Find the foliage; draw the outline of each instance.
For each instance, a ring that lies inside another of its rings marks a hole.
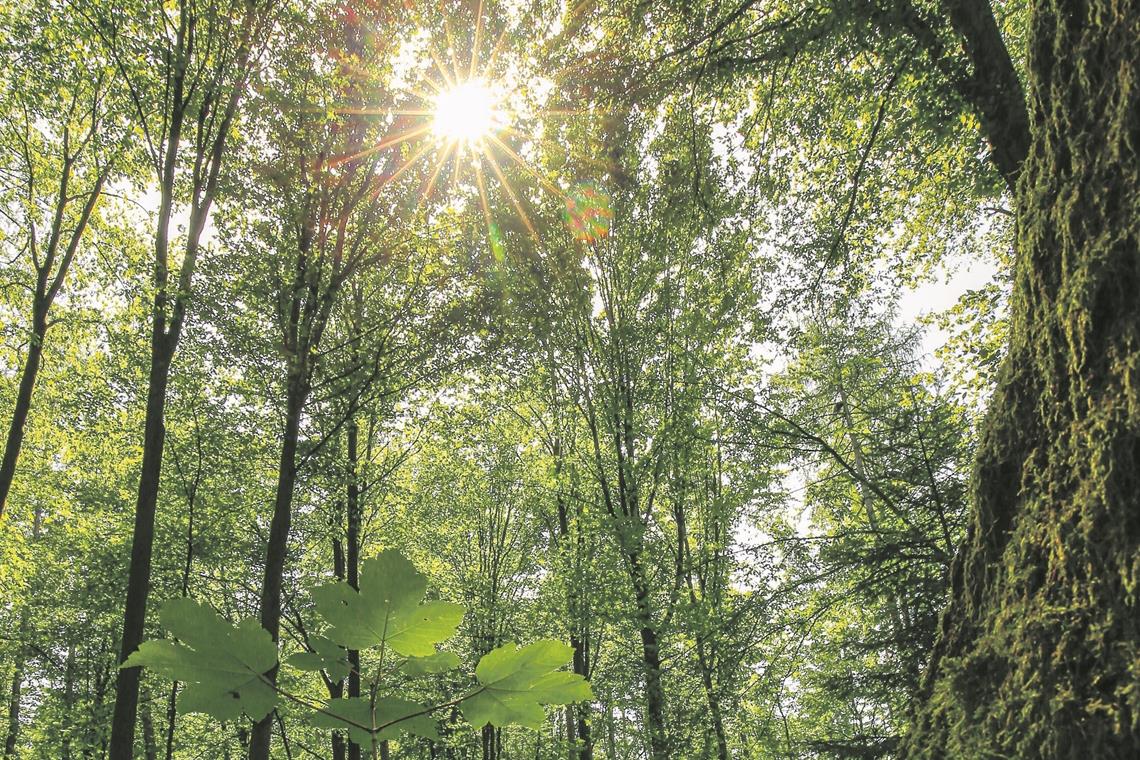
[[[223,721],[245,715],[256,722],[275,708],[279,695],[315,712],[309,720],[316,728],[347,729],[353,741],[369,747],[406,733],[430,739],[439,738],[431,713],[457,704],[474,727],[520,725],[538,729],[544,719],[543,704],[558,705],[592,699],[591,690],[581,675],[556,670],[571,660],[571,649],[556,641],[539,641],[526,646],[504,645],[481,658],[474,672],[479,686],[466,695],[440,705],[427,706],[376,691],[392,674],[383,668],[386,650],[407,657],[401,670],[414,677],[435,673],[459,663],[453,654],[435,651],[435,645],[452,637],[464,614],[461,605],[439,601],[420,603],[427,590],[427,579],[397,550],[386,550],[363,564],[359,591],[341,582],[313,589],[316,609],[330,627],[326,636],[312,642],[313,652],[297,653],[285,662],[303,670],[323,670],[331,679],[347,667],[335,648],[380,650],[369,698],[334,698],[318,706],[277,687],[266,675],[278,666],[277,649],[268,632],[250,617],[233,626],[207,606],[186,598],[171,600],[164,605],[159,619],[176,640],[145,641],[120,667],[144,666],[167,678],[186,684],[177,707],[183,713],[201,712]]]

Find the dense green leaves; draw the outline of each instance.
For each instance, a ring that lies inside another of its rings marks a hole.
[[[434,653],[436,644],[453,636],[463,616],[464,610],[460,605],[438,601],[420,604],[427,589],[427,579],[405,558],[393,549],[363,563],[359,592],[343,581],[314,589],[313,596],[318,612],[333,626],[328,636],[347,649],[363,649],[384,644],[399,654],[410,656],[428,656]]]
[[[981,129],[957,85],[972,67],[939,3],[919,9],[932,35],[915,41],[888,5],[613,1],[582,12],[544,0],[519,13],[516,4],[10,2],[0,11],[0,420],[10,423],[31,345],[44,349],[25,436],[0,526],[0,707],[9,718],[14,758],[107,755],[155,308],[156,232],[165,237],[167,320],[181,299],[187,326],[170,367],[149,602],[191,596],[167,640],[144,644],[136,727],[128,742],[138,757],[173,731],[173,759],[248,756],[247,717],[262,715],[262,754],[345,757],[348,738],[403,760],[433,757],[759,760],[887,754],[909,723],[905,717],[935,638],[955,546],[964,532],[974,421],[1005,351],[1011,199],[995,194]],[[442,146],[429,134],[440,66],[482,79],[502,97],[502,130],[481,145]],[[938,262],[988,261],[949,317],[960,341],[932,357],[918,309],[949,307],[962,280],[929,298],[905,290],[940,273]],[[166,151],[178,61],[189,65],[177,153]],[[249,76],[235,70],[242,19],[257,14]],[[1018,41],[1025,3],[997,4],[1001,34]],[[110,166],[105,193],[85,227],[83,200]],[[60,299],[37,311],[32,295],[58,273]],[[170,701],[204,715],[166,724]],[[224,121],[228,92],[241,96],[233,122]],[[52,328],[37,342],[30,329],[41,314]]]
[[[178,704],[180,712],[202,712],[221,720],[233,720],[244,714],[256,720],[269,713],[277,703],[276,691],[262,677],[277,663],[277,649],[267,632],[251,617],[233,626],[208,607],[190,599],[181,598],[168,601],[161,610],[160,621],[178,641],[162,640],[145,642],[121,667],[146,666],[166,677],[187,684]]]
[[[461,709],[465,717],[475,726],[490,724],[498,726],[517,725],[539,728],[544,718],[543,704],[568,704],[593,698],[590,687],[579,674],[556,670],[569,662],[574,652],[568,645],[552,641],[540,641],[520,648],[514,643],[504,644],[483,657],[476,668],[476,676],[481,686],[479,691],[462,702]]]

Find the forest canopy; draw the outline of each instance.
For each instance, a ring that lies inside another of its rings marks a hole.
[[[1137,0],[402,0],[3,0],[0,4],[0,425],[0,695],[4,760],[379,760],[519,760],[1140,758],[1140,4]]]

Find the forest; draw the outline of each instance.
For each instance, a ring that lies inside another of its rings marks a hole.
[[[0,619],[0,736],[3,760],[1031,760],[1140,759],[1140,0],[0,0]]]

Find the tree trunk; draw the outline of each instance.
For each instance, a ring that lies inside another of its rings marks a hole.
[[[141,470],[137,497],[119,662],[123,662],[142,644],[150,582],[150,573],[154,536],[154,523],[161,470],[165,431],[164,418],[167,385],[174,344],[166,335],[161,304],[156,302],[152,330],[151,365],[149,377]],[[116,684],[116,696],[111,728],[110,760],[132,760],[141,667],[119,669]]]
[[[276,642],[279,638],[281,611],[281,591],[291,520],[296,477],[296,462],[301,414],[308,394],[306,383],[294,373],[288,381],[286,412],[274,508],[266,551],[266,558],[260,605],[260,622]],[[271,713],[254,725],[250,738],[249,760],[269,760],[273,714]],[[268,675],[272,682],[276,683],[277,671],[275,667]]]
[[[334,576],[338,581],[343,581],[345,577],[345,560],[343,548],[339,538],[334,535],[332,542],[333,554]],[[331,737],[332,760],[346,760],[346,739],[342,732],[333,730]],[[335,699],[343,697],[344,685],[344,680],[330,682],[328,690],[330,699]],[[341,521],[341,511],[338,504],[335,520],[336,529],[339,533]]]
[[[582,632],[582,617],[579,591],[576,587],[579,579],[576,573],[568,587],[567,600],[567,615],[570,631],[569,642],[573,651],[572,672],[585,678],[589,678],[589,664],[588,653]],[[570,745],[569,760],[593,760],[593,749],[589,721],[590,707],[588,703],[567,707],[567,734]],[[564,495],[559,491],[556,502],[559,530],[559,544],[568,556],[573,538],[570,531],[569,512]],[[560,440],[556,440],[553,445],[556,478],[561,472],[563,465],[562,445]],[[576,722],[570,719],[576,714]]]
[[[7,734],[4,746],[4,758],[14,757],[19,735],[20,723],[21,692],[26,658],[24,653],[22,641],[10,684]]]
[[[346,508],[347,514],[346,559],[347,581],[352,588],[359,589],[361,507],[358,479],[358,440],[359,434],[357,421],[353,418],[348,421],[346,434],[348,478]],[[348,661],[351,669],[348,678],[348,698],[360,697],[360,659],[358,650],[348,650]],[[349,740],[348,749],[348,760],[361,760],[361,746]]]
[[[590,727],[590,703],[583,703],[572,707],[576,719],[575,730],[576,734],[575,745],[576,754],[572,756],[571,760],[593,760],[593,745]],[[585,644],[581,637],[571,635],[570,644],[573,651],[573,672],[584,677],[588,677],[589,666]]]
[[[719,760],[728,760],[729,756],[721,706],[717,694],[713,677],[712,666],[705,646],[703,634],[696,634],[696,648],[706,700],[709,710],[709,717],[713,730],[713,734],[716,744],[716,755]]]
[[[654,623],[650,604],[648,584],[641,561],[640,553],[632,551],[628,558],[629,571],[635,594],[636,618],[642,644],[642,656],[647,708],[647,727],[649,732],[651,760],[670,760],[669,746],[665,726],[665,697],[661,678],[662,672],[659,638]]]
[[[143,708],[140,711],[140,721],[142,725],[143,733],[143,738],[144,756],[145,760],[157,760],[158,752],[157,742],[150,707],[147,700],[144,700]]]
[[[974,481],[975,508],[965,545],[954,565],[951,597],[902,755],[911,760],[951,757],[1084,758],[1140,758],[1140,508],[1140,155],[1140,3],[1136,0],[1042,0],[1034,7],[1029,58],[1032,144],[1020,181],[1017,202],[1019,240],[1009,353],[982,436]]]
[[[33,309],[33,323],[28,349],[20,379],[15,403],[7,435],[3,457],[0,463],[0,517],[2,517],[13,480],[24,436],[25,426],[30,409],[35,382],[41,365],[43,344],[47,329],[46,306],[37,302]]]
[[[605,707],[606,715],[607,760],[617,760],[616,743],[616,723],[612,703],[608,702]]]
[[[63,700],[65,714],[72,715],[75,700],[75,683],[76,679],[75,666],[76,653],[74,644],[69,644],[67,654],[64,677],[65,682]],[[63,726],[61,742],[61,760],[71,760],[71,743],[74,724]]]

